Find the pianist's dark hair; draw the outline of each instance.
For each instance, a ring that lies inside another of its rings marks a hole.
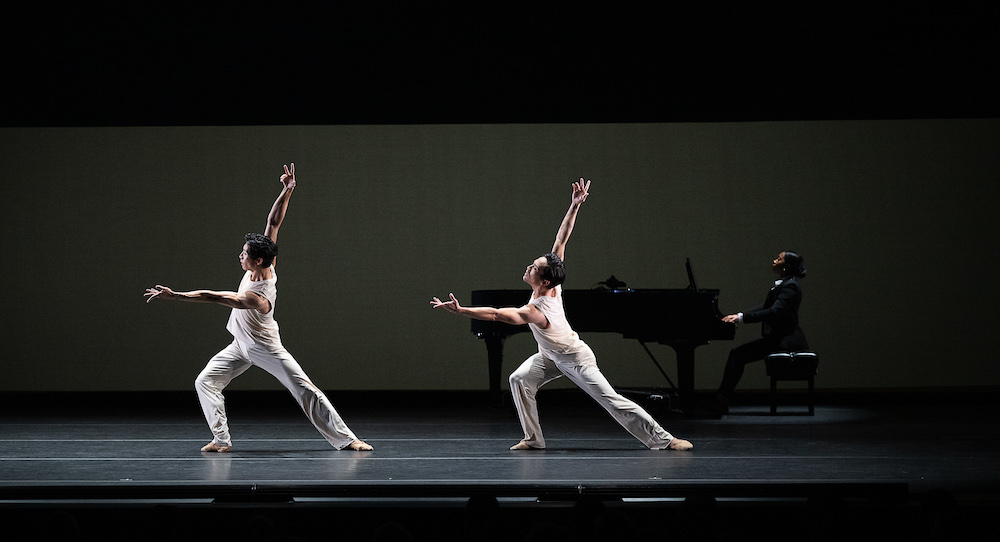
[[[792,275],[796,277],[801,278],[806,276],[806,269],[804,264],[804,260],[798,253],[791,251],[784,251],[784,257],[785,265],[789,275]]]
[[[247,245],[247,253],[249,257],[254,259],[259,258],[263,258],[262,266],[266,268],[271,266],[277,254],[278,250],[276,243],[269,237],[258,233],[247,233],[245,236],[245,241]]]
[[[554,253],[551,252],[544,255],[546,259],[547,263],[546,267],[540,270],[542,279],[549,281],[549,288],[553,288],[563,283],[565,279],[565,270],[564,263],[560,257]]]

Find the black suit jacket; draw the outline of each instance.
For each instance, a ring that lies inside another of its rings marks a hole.
[[[743,321],[747,323],[761,322],[761,332],[764,339],[773,344],[773,351],[799,351],[808,349],[804,334],[799,325],[798,311],[802,298],[802,291],[800,281],[795,277],[785,278],[781,284],[772,288],[763,304],[743,313]]]

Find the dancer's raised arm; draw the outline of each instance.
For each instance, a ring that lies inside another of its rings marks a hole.
[[[565,246],[573,230],[578,212],[583,202],[586,200],[591,181],[580,178],[581,179],[573,184],[573,190],[570,207],[563,219],[558,231],[552,248],[552,252],[565,262]]]
[[[284,166],[284,172],[279,179],[284,187],[272,206],[267,218],[264,234],[276,243],[278,231],[285,216],[288,204],[290,200],[292,192],[296,186],[295,171],[295,166],[292,162],[290,166]]]

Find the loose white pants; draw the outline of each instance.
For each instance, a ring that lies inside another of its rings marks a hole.
[[[535,396],[539,388],[549,382],[564,375],[589,395],[599,404],[625,429],[650,449],[666,449],[674,437],[660,426],[644,409],[632,401],[617,393],[597,367],[596,357],[590,347],[585,345],[583,349],[571,355],[544,354],[540,352],[528,358],[509,377],[510,388],[524,433],[523,442],[534,448],[545,448],[545,443],[539,423]]]
[[[231,446],[231,439],[222,391],[231,381],[253,365],[260,367],[276,378],[294,397],[308,418],[324,438],[337,449],[343,449],[357,438],[350,430],[322,391],[314,385],[289,352],[281,347],[268,347],[236,341],[214,356],[196,379],[195,386],[205,417],[214,436],[216,445]]]

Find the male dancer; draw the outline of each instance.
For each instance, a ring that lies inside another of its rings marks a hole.
[[[277,250],[276,239],[292,193],[296,185],[294,165],[284,167],[284,173],[280,178],[283,188],[269,212],[264,234],[248,233],[239,260],[245,273],[237,292],[199,290],[179,293],[160,285],[146,290],[147,303],[154,299],[167,299],[218,304],[232,308],[227,328],[234,336],[234,342],[214,356],[196,380],[196,389],[207,421],[215,439],[202,448],[202,452],[230,452],[232,447],[222,390],[236,377],[253,365],[261,367],[279,380],[294,396],[308,418],[327,441],[337,449],[372,450],[371,446],[357,438],[347,426],[323,392],[313,384],[294,358],[281,344],[277,323],[273,318],[277,278],[275,270]]]
[[[573,229],[579,209],[587,197],[591,182],[581,178],[573,187],[570,207],[561,223],[551,252],[534,260],[527,268],[522,278],[533,290],[528,304],[518,308],[462,307],[454,295],[446,303],[434,297],[430,305],[470,318],[519,325],[528,324],[539,346],[539,352],[528,358],[509,378],[512,395],[525,437],[510,450],[545,449],[545,443],[539,423],[535,395],[540,386],[564,375],[593,398],[623,427],[650,449],[689,450],[694,446],[688,441],[674,437],[660,426],[644,409],[616,392],[598,368],[595,354],[570,326],[565,316],[561,285],[565,278],[564,263],[565,246]]]

